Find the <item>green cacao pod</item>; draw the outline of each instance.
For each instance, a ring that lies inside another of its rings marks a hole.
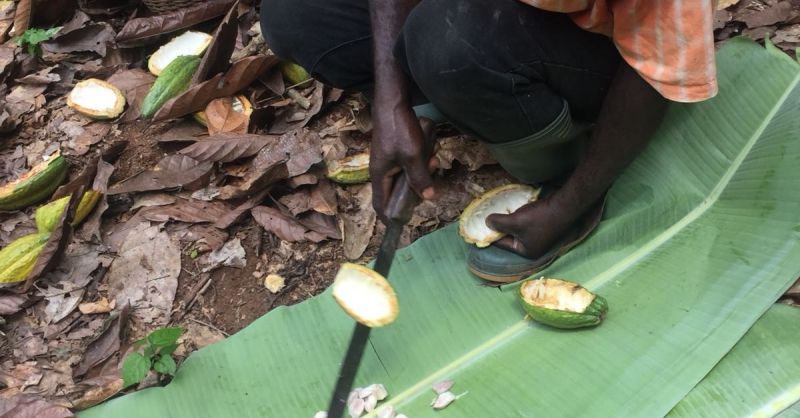
[[[71,196],[65,196],[38,208],[35,213],[35,218],[38,231],[50,233],[54,230],[64,211],[67,207]],[[73,227],[78,225],[91,213],[102,194],[93,190],[89,190],[83,194],[75,213],[74,218],[71,224]]]
[[[598,325],[604,318],[608,310],[607,301],[602,296],[596,295],[579,285],[565,280],[540,278],[526,281],[520,286],[519,295],[524,308],[530,317],[535,321],[558,328],[571,329]]]
[[[48,241],[50,233],[36,233],[19,238],[1,250],[0,251],[0,283],[15,283],[25,280],[32,270],[39,255]]]
[[[64,180],[68,171],[68,162],[60,155],[50,160],[40,163],[18,179],[0,187],[0,210],[13,210],[20,209],[47,199]]]
[[[284,61],[279,66],[282,74],[285,80],[289,82],[290,85],[297,85],[308,81],[312,78],[307,71],[301,66],[292,62]]]
[[[141,115],[145,118],[150,118],[169,100],[177,96],[187,90],[191,84],[191,80],[201,61],[200,57],[192,55],[186,55],[177,57],[169,63],[159,75],[144,100],[142,106]]]

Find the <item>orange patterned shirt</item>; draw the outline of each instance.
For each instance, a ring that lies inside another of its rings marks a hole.
[[[715,0],[520,0],[540,9],[556,12],[569,13],[572,19],[582,28],[611,37],[625,61],[662,95],[668,99],[680,102],[697,102],[713,97],[717,92],[716,68],[714,55],[713,20]]]

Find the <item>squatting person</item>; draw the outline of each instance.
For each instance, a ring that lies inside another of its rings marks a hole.
[[[711,98],[717,92],[712,25],[715,0],[288,0],[262,0],[261,21],[266,42],[278,56],[298,62],[315,77],[337,88],[364,91],[371,100],[375,128],[370,163],[375,207],[379,212],[387,199],[394,176],[404,173],[415,191],[428,200],[435,195],[422,151],[424,138],[417,117],[439,112],[458,129],[483,141],[506,170],[521,182],[550,185],[551,193],[509,215],[494,215],[486,221],[492,228],[510,235],[486,249],[472,248],[468,260],[471,271],[488,280],[507,281],[525,277],[584,238],[597,223],[603,209],[605,193],[615,179],[647,143],[661,119],[668,101],[695,102]]]

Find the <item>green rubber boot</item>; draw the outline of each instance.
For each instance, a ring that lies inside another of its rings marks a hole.
[[[589,124],[575,123],[572,119],[566,101],[562,112],[548,127],[528,137],[505,143],[490,143],[486,144],[500,165],[521,182],[531,184],[537,184],[565,178],[574,167],[583,145],[589,134]],[[486,280],[504,283],[516,281],[527,277],[545,268],[562,255],[581,242],[593,231],[601,219],[604,203],[604,199],[583,216],[549,252],[537,259],[530,259],[495,246],[480,248],[471,245],[467,260],[469,269],[476,275]]]
[[[590,130],[590,125],[585,123],[579,123],[572,120],[568,105],[564,101],[562,111],[550,125],[540,131],[529,136],[509,142],[499,143],[486,143],[490,151],[501,166],[513,176],[523,183],[532,184],[539,184],[564,177],[574,168],[585,141],[588,137]]]

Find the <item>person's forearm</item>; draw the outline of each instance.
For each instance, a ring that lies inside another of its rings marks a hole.
[[[611,85],[591,138],[574,172],[560,190],[552,196],[553,202],[573,217],[579,216],[596,202],[610,186],[614,180],[624,169],[644,148],[662,120],[667,101],[649,85],[627,64],[623,63]]]
[[[409,102],[407,90],[408,82],[393,53],[395,43],[406,19],[418,0],[369,0],[370,13],[373,38],[375,97],[375,103],[380,107],[388,106],[393,109],[379,109],[379,111],[389,111],[401,106],[409,107]]]

